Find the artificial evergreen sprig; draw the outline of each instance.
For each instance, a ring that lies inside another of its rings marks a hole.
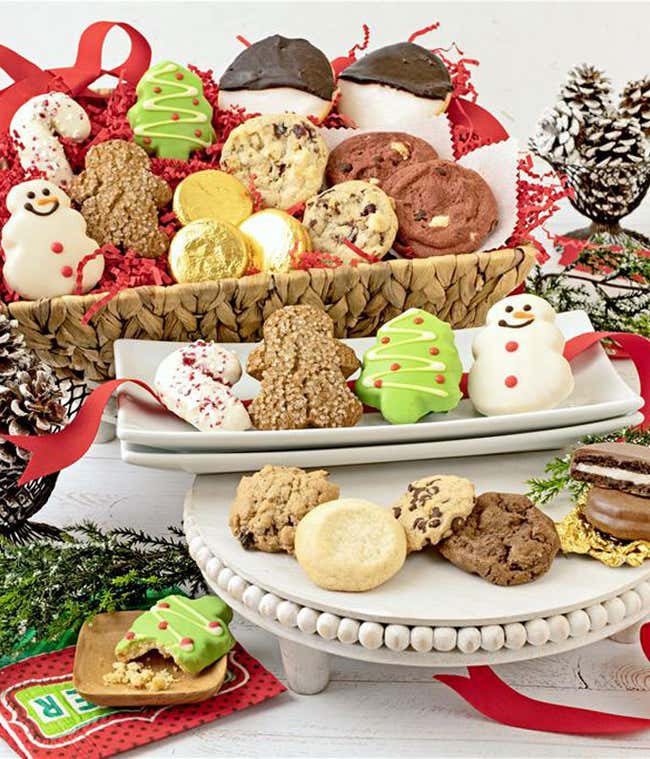
[[[65,636],[73,638],[85,620],[97,613],[146,606],[149,597],[176,586],[193,595],[206,590],[198,567],[189,555],[180,529],[169,528],[170,536],[156,537],[128,528],[105,530],[90,522],[66,527],[59,540],[36,540],[20,546],[0,539],[0,657],[18,657],[28,649],[58,641]]]
[[[527,282],[527,290],[546,299],[560,312],[576,309],[587,311],[595,330],[633,332],[650,337],[650,256],[639,252],[639,247],[629,240],[622,246],[609,246],[604,238],[598,237],[595,242],[585,246],[574,261],[559,272],[544,271],[537,268]]]
[[[552,459],[545,467],[546,478],[534,478],[527,481],[529,488],[527,495],[538,505],[550,502],[567,489],[572,500],[576,500],[588,485],[570,477],[570,471],[571,451],[563,456]],[[612,442],[623,442],[646,446],[650,446],[650,431],[643,431],[636,428],[626,428],[603,435],[595,435],[587,436],[580,440],[576,447],[597,443]]]

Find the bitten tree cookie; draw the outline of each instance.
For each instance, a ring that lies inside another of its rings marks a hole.
[[[383,188],[395,200],[399,226],[399,240],[410,248],[416,257],[469,253],[479,250],[484,241],[497,224],[498,218],[496,201],[489,186],[478,173],[449,161],[438,160],[414,164],[401,169],[383,183]]]
[[[288,114],[267,115],[251,118],[232,130],[224,145],[221,156],[221,164],[223,169],[233,174],[248,187],[251,182],[260,194],[265,205],[283,210],[307,200],[321,190],[328,153],[326,144],[316,128],[308,119]]]
[[[460,530],[439,544],[438,548],[444,557],[463,570],[475,574],[494,584],[506,586],[522,584],[536,579],[548,571],[560,547],[559,540],[553,521],[536,507],[527,497],[517,494],[489,492],[479,496],[473,510]]]
[[[323,470],[308,472],[298,468],[267,465],[255,474],[242,478],[237,489],[236,497],[231,506],[229,522],[231,531],[245,549],[255,548],[261,551],[293,553],[296,526],[309,511],[320,504],[338,498],[340,488],[328,480],[328,473]]]
[[[204,96],[202,81],[195,73],[173,62],[165,61],[150,68],[139,81],[136,91],[138,99],[128,112],[127,117],[133,130],[136,143],[158,157],[188,161],[191,152],[209,146],[214,140],[214,131],[211,124],[212,108]]]
[[[393,514],[403,526],[406,532],[409,551],[420,551],[427,545],[436,545],[444,538],[448,537],[455,531],[461,528],[474,506],[475,498],[474,486],[469,480],[451,475],[434,475],[410,483],[407,492],[393,505]]]
[[[359,181],[349,181],[336,185],[306,202],[303,223],[308,230],[315,250],[337,256],[345,261],[360,259],[345,243],[345,239],[354,245],[367,255],[382,258],[390,249],[397,233],[398,223],[391,199],[378,187],[370,183]]]
[[[309,306],[288,306],[277,311],[266,320],[263,330],[264,339],[249,357],[246,371],[261,382],[260,392],[248,410],[257,429],[300,429],[308,427],[345,427],[355,425],[362,415],[363,408],[361,403],[347,387],[346,378],[358,368],[359,363],[353,351],[333,337],[333,323],[327,314]]]
[[[410,309],[388,322],[378,330],[376,344],[364,354],[362,372],[355,386],[355,392],[364,403],[378,409],[387,421],[393,424],[403,424],[414,423],[430,412],[443,412],[455,408],[462,396],[459,387],[462,374],[462,366],[454,341],[453,333],[449,325],[421,309]]]
[[[73,179],[70,195],[80,206],[81,214],[86,218],[88,235],[102,245],[111,243],[125,250],[132,249],[144,257],[153,258],[165,253],[169,244],[169,237],[159,228],[158,211],[171,200],[172,194],[170,187],[165,181],[151,173],[149,158],[143,149],[132,143],[121,140],[110,140],[93,146],[87,153],[85,170]]]

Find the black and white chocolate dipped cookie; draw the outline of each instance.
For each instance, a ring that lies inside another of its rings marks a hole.
[[[402,122],[423,121],[439,115],[447,109],[452,94],[452,85],[449,72],[440,58],[425,48],[409,41],[383,47],[365,56],[343,70],[339,76],[338,86],[340,91],[339,111],[361,128],[369,128],[386,121],[396,121],[397,115]]]
[[[650,448],[634,444],[613,442],[611,443],[599,443],[580,447],[573,453],[570,470],[571,478],[588,483],[597,487],[622,491],[650,499]]]
[[[273,35],[250,45],[238,55],[225,71],[219,82],[219,108],[224,109],[232,107],[242,108],[249,113],[267,114],[287,112],[324,119],[331,109],[335,88],[334,76],[330,62],[320,50],[304,39],[294,39]]]

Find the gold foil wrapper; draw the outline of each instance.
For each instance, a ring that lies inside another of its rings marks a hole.
[[[246,238],[249,246],[251,265],[263,271],[288,272],[293,268],[294,260],[307,251],[311,250],[311,240],[305,227],[296,219],[283,211],[275,209],[265,209],[254,214],[245,220],[239,227]]]
[[[177,186],[173,200],[173,210],[180,223],[186,225],[196,220],[209,218],[230,223],[237,226],[252,214],[253,208],[252,198],[246,187],[235,177],[223,171],[217,170],[204,170],[189,175]]]
[[[650,541],[642,540],[622,540],[606,534],[594,527],[585,517],[583,511],[588,491],[585,491],[578,500],[576,505],[556,526],[560,541],[561,549],[564,553],[573,553],[589,555],[610,567],[617,567],[627,564],[634,567],[640,566],[646,559],[650,558]]]
[[[226,222],[209,219],[201,219],[191,223],[179,230],[170,243],[169,254],[169,262],[171,273],[178,283],[213,281],[228,278],[240,278],[248,267],[249,256],[247,243],[241,232],[234,226]]]

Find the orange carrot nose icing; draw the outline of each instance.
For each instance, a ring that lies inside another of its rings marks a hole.
[[[46,198],[42,198],[36,201],[36,205],[41,206],[48,205],[53,203],[58,202],[58,198],[54,197],[50,197]]]
[[[520,311],[516,311],[513,315],[515,318],[522,319],[530,320],[535,318],[534,314],[533,314],[529,312]]]
[[[235,641],[227,627],[232,618],[232,611],[220,598],[211,595],[196,599],[189,599],[176,595],[171,595],[160,601],[136,619],[116,646],[115,653],[119,661],[130,661],[153,649],[164,656],[171,657],[181,669],[195,675],[223,656],[234,646]]]

